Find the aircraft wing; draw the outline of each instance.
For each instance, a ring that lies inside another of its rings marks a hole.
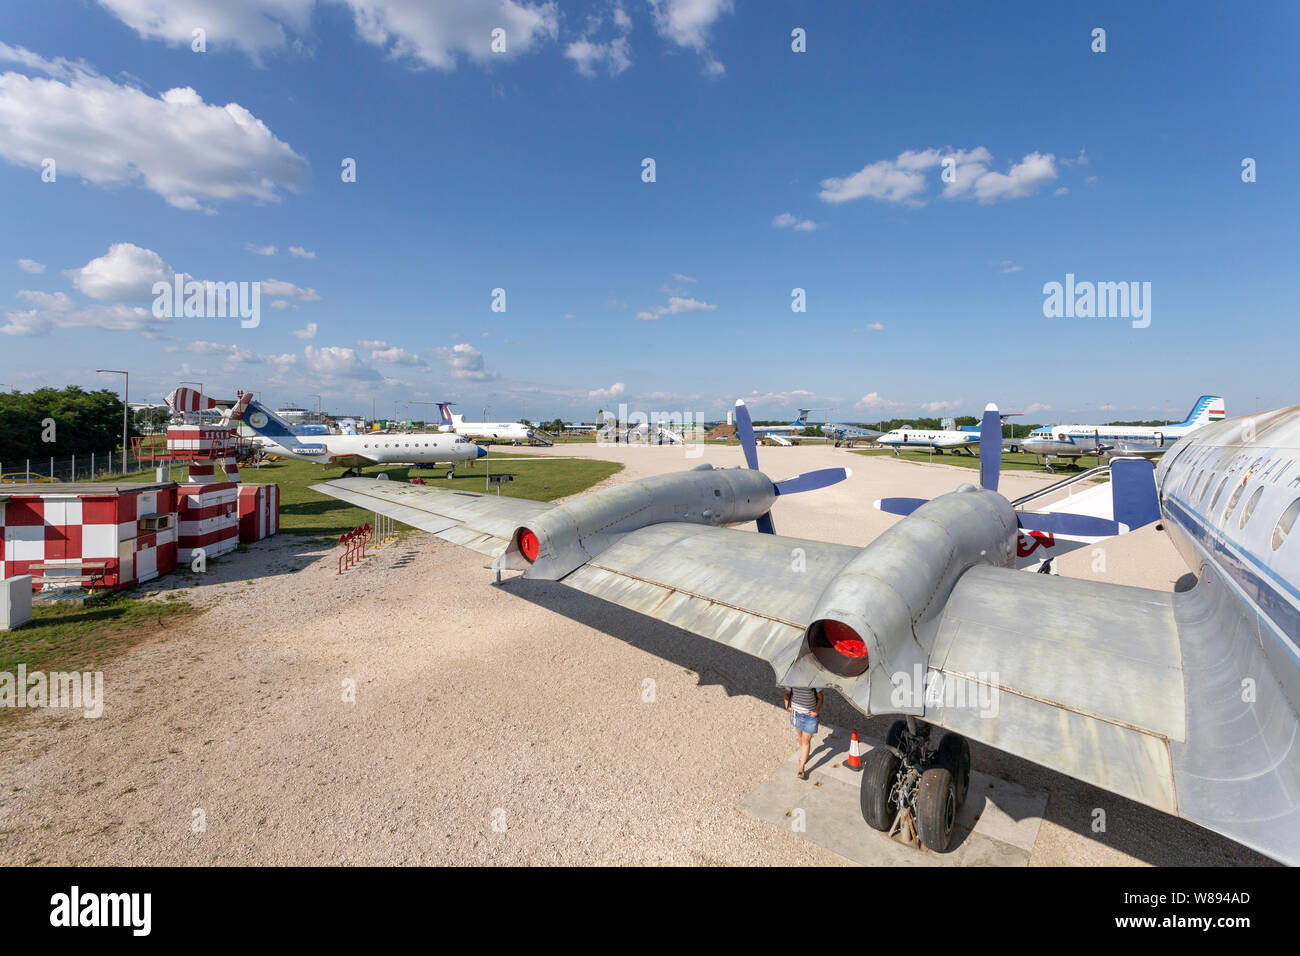
[[[343,478],[311,486],[312,490],[386,516],[488,556],[495,556],[504,550],[516,528],[529,522],[534,516],[553,507],[548,503],[475,492],[437,489],[394,481],[364,478]]]
[[[1208,828],[1285,862],[1300,863],[1300,811],[1293,796],[1300,788],[1296,715],[1274,681],[1259,679],[1256,703],[1243,702],[1240,674],[1268,674],[1254,635],[1237,635],[1230,649],[1191,595],[976,566],[961,576],[944,606],[930,660],[924,720]],[[1277,753],[1265,741],[1276,738],[1280,721],[1291,725],[1289,752]],[[980,692],[993,707],[970,706]]]
[[[669,522],[627,532],[559,582],[577,590],[725,644],[770,662],[779,676],[792,664],[821,592],[860,548],[698,524]],[[311,486],[313,490],[386,515],[491,557],[503,552],[516,529],[553,505],[522,499],[439,489],[374,479],[346,478]]]
[[[329,455],[329,465],[347,468],[358,468],[377,463],[374,460],[365,456],[354,454],[346,455]]]

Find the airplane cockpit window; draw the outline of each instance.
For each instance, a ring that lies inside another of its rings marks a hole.
[[[1275,552],[1288,536],[1300,514],[1300,498],[1296,498],[1287,508],[1279,518],[1272,535],[1272,548]]]
[[[1262,495],[1263,489],[1262,485],[1255,490],[1255,491],[1248,500],[1243,510],[1238,527],[1243,530],[1252,515]]]

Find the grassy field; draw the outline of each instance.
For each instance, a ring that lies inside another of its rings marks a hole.
[[[340,477],[343,470],[292,459],[283,459],[256,467],[241,468],[241,480],[247,483],[278,483],[280,487],[280,528],[282,533],[335,537],[373,519],[372,513],[310,490],[310,485]],[[547,501],[579,492],[622,470],[622,464],[584,459],[529,461],[527,456],[511,457],[504,454],[492,454],[492,473],[511,473],[515,479],[502,486],[501,495]],[[405,482],[411,477],[423,477],[432,488],[484,492],[486,459],[479,459],[472,469],[463,463],[457,470],[457,478],[444,479],[445,468],[435,470],[377,465],[361,469],[364,478],[387,472],[390,480]],[[130,474],[125,480],[152,481],[155,473],[151,469]],[[173,469],[173,480],[184,480],[184,469]],[[123,476],[114,476],[103,481],[121,481]]]
[[[1081,459],[1081,464],[1069,463],[1058,460],[1053,464],[1053,471],[1049,473],[1037,456],[1024,453],[1002,455],[1001,471],[1020,470],[1065,477],[1095,466],[1098,462],[1093,458]],[[930,462],[974,469],[978,471],[979,459],[975,456],[969,456],[963,453],[950,453],[930,455],[926,450],[903,449],[900,457],[904,460],[920,462]],[[864,449],[852,450],[854,454],[869,456],[891,456],[895,453],[890,449]]]
[[[25,664],[28,671],[73,670],[101,670],[106,660],[127,649],[156,628],[174,626],[194,612],[194,608],[176,595],[184,592],[172,592],[165,601],[133,599],[122,593],[107,595],[84,607],[52,606],[35,608],[32,621],[21,628],[0,634],[0,672],[16,673],[18,663]],[[0,719],[7,710],[0,708]]]

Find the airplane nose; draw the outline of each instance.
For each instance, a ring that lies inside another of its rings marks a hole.
[[[488,453],[488,449],[482,446],[478,446],[477,451],[477,458],[487,457]]]

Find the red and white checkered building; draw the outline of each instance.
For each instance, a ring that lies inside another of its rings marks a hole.
[[[58,582],[59,578],[89,579],[103,574],[98,586],[117,589],[174,571],[178,559],[177,490],[173,483],[78,484],[24,486],[7,491],[0,499],[3,509],[3,541],[0,547],[0,578],[31,573],[34,585],[78,582]]]

